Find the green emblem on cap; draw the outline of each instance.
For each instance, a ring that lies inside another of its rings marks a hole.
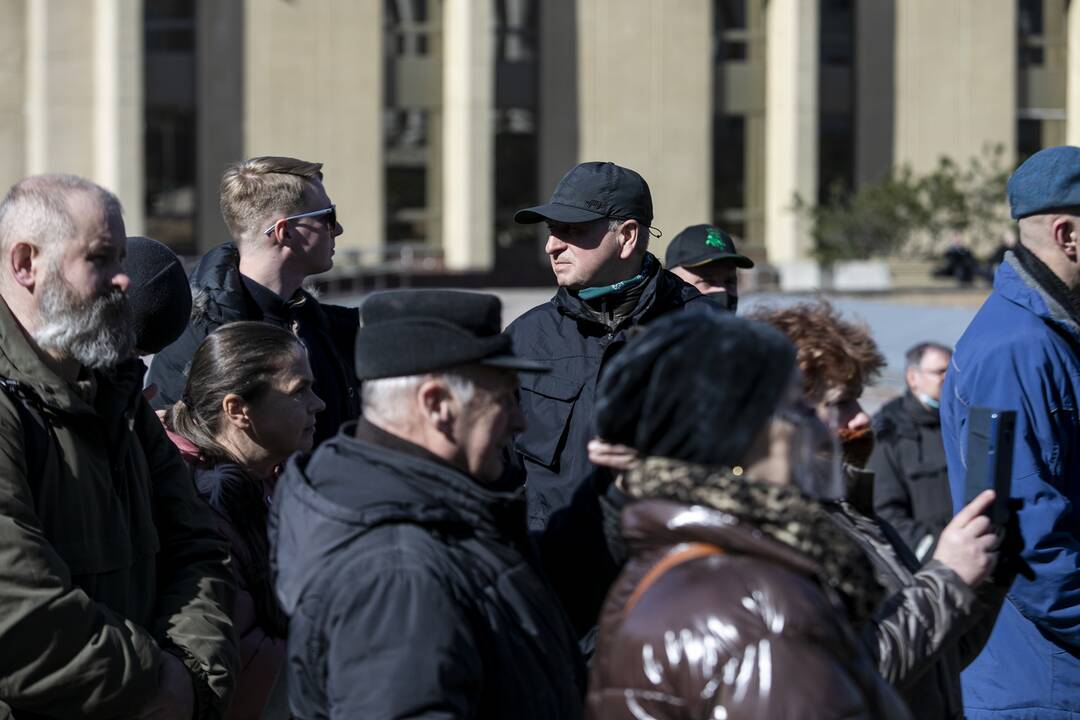
[[[722,250],[728,250],[724,237],[720,230],[714,227],[708,227],[706,231],[706,236],[705,245],[713,247]]]

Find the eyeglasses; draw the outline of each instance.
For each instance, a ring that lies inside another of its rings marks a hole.
[[[286,217],[282,219],[286,222],[309,217],[321,217],[325,215],[327,227],[332,231],[336,228],[337,223],[336,214],[336,205],[333,204],[326,208]],[[270,236],[280,219],[264,231],[264,235]]]

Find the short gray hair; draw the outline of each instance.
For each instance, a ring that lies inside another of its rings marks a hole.
[[[71,174],[45,174],[23,179],[10,188],[0,204],[0,250],[9,250],[15,242],[28,242],[44,252],[54,243],[70,240],[76,232],[75,223],[67,200],[70,195],[80,192],[90,195],[99,201],[107,213],[122,216],[122,205],[115,195],[92,181]]]
[[[474,396],[476,387],[472,380],[462,375],[450,372],[383,378],[364,381],[361,389],[362,409],[364,417],[397,426],[407,419],[410,398],[423,382],[433,379],[440,379],[445,382],[452,396],[463,406],[468,404]]]

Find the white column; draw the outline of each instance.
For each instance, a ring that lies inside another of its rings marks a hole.
[[[342,250],[377,248],[384,243],[382,132],[382,3],[371,0],[295,0],[285,1],[243,0],[243,156],[284,155],[322,163],[327,192],[336,206],[345,233],[337,239],[338,263],[347,255]],[[230,163],[242,158],[221,158]]]
[[[816,204],[818,189],[818,115],[819,19],[817,2],[806,0],[769,0],[766,13],[767,55],[766,65],[765,242],[769,261],[775,265],[805,260],[811,247],[810,223],[792,209],[796,194],[808,202]]]
[[[1073,0],[1068,4],[1067,27],[1067,101],[1066,142],[1071,145],[1080,146],[1080,1]]]
[[[668,241],[685,226],[712,221],[712,134],[714,79],[712,61],[712,2],[708,0],[682,0],[662,3],[655,0],[579,0],[577,16],[578,24],[580,161],[611,161],[638,171],[649,184],[653,200],[655,225],[665,233],[663,238],[650,244],[650,250],[662,257]]]
[[[493,141],[494,71],[493,3],[489,0],[445,0],[443,8],[443,87],[442,170],[443,244],[446,267],[453,270],[476,269],[481,270],[492,269],[494,262],[494,145]]]
[[[118,195],[125,209],[125,226],[129,235],[142,234],[144,224],[143,74],[143,0],[95,0],[94,35],[94,145],[94,180]]]
[[[25,174],[26,152],[18,150],[25,147],[26,67],[26,39],[27,25],[25,0],[0,0],[0,146],[7,150],[0,154],[0,194]]]

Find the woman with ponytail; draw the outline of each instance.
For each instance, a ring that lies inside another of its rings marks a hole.
[[[180,445],[191,444],[185,455],[194,459],[196,484],[200,494],[218,514],[222,533],[229,539],[239,588],[233,619],[241,647],[241,672],[229,717],[235,719],[260,717],[277,673],[285,657],[287,619],[276,603],[270,574],[267,535],[267,514],[278,467],[293,453],[312,449],[316,415],[326,406],[312,390],[313,379],[306,351],[295,335],[268,323],[243,321],[224,325],[206,337],[194,354],[182,398],[168,410],[165,423]]]

